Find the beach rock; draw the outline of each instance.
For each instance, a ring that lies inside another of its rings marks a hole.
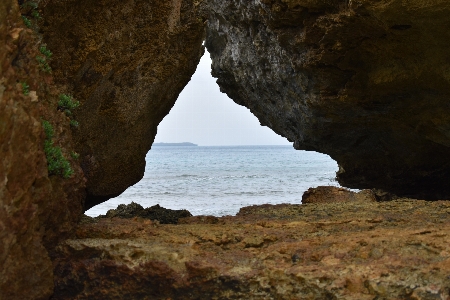
[[[87,178],[87,192],[86,209],[122,193],[125,189],[139,181],[144,173],[146,154],[149,150],[156,134],[157,126],[173,106],[179,94],[191,78],[204,51],[202,44],[204,36],[204,20],[198,11],[200,2],[183,0],[166,1],[76,0],[61,1],[60,0],[41,1],[44,40],[53,52],[52,68],[55,80],[66,87],[82,105],[74,114],[80,125],[76,133],[77,151],[80,155],[81,165]]]
[[[175,210],[167,209],[162,207],[158,204],[144,209],[142,206],[134,202],[127,205],[123,204],[119,205],[116,209],[111,209],[104,215],[99,216],[98,218],[111,218],[115,217],[124,218],[131,218],[138,217],[155,221],[157,221],[162,224],[177,224],[179,219],[182,218],[191,217],[192,215],[189,211],[185,210]]]
[[[430,202],[415,200],[396,200],[389,202],[357,201],[318,203],[310,203],[306,205],[275,205],[253,206],[253,213],[217,218],[217,222],[208,222],[198,217],[183,219],[187,224],[164,225],[143,219],[106,218],[94,223],[80,225],[74,237],[60,243],[53,258],[55,267],[55,293],[52,299],[144,299],[148,296],[152,299],[406,299],[448,299],[450,287],[450,246],[446,239],[450,233],[450,203],[442,201]]]
[[[212,73],[221,89],[238,104],[245,106],[266,126],[293,142],[296,149],[312,150],[328,154],[341,165],[337,178],[341,185],[357,189],[376,188],[402,196],[424,199],[450,199],[450,108],[448,101],[450,94],[448,43],[450,36],[450,5],[448,1],[433,1],[415,0],[406,2],[387,0],[375,1],[361,0],[355,1],[285,0],[239,1],[209,0],[210,10],[206,41],[213,62]]]
[[[375,197],[377,201],[388,201],[395,200],[401,198],[396,195],[379,189],[373,189],[371,190]]]
[[[375,194],[370,190],[365,190],[358,192],[354,192],[344,188],[340,188],[331,186],[320,186],[315,188],[310,188],[303,194],[302,199],[302,204],[315,203],[343,202],[354,201],[377,201]]]

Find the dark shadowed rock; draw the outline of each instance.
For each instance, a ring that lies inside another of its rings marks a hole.
[[[378,188],[402,196],[431,199],[450,199],[450,83],[450,60],[448,45],[450,38],[450,5],[448,1],[426,1],[422,0],[402,1],[383,0],[379,1],[265,0],[259,1],[209,0],[211,11],[208,24],[206,44],[213,61],[212,73],[222,90],[238,104],[248,107],[261,123],[293,142],[296,149],[312,150],[328,154],[340,164],[337,180],[344,186],[357,189]]]
[[[401,198],[396,195],[379,189],[373,189],[371,190],[375,197],[377,201],[390,201],[395,200]]]
[[[113,218],[111,217],[130,218],[139,217],[152,220],[154,221],[158,221],[162,224],[177,224],[179,218],[191,217],[192,215],[189,211],[185,210],[175,210],[167,209],[162,207],[158,204],[148,208],[144,208],[140,205],[134,202],[127,205],[121,204],[115,209],[109,210],[106,215],[100,216],[100,218]]]

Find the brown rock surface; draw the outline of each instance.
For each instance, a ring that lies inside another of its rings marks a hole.
[[[321,186],[314,188],[310,188],[303,194],[302,199],[302,204],[313,203],[322,203],[335,202],[358,201],[377,201],[376,196],[371,190],[364,190],[359,192],[355,192],[342,188],[335,187],[331,186]]]
[[[31,299],[48,299],[53,292],[53,272],[52,263],[47,252],[61,239],[67,236],[78,221],[82,212],[82,204],[84,192],[84,179],[81,169],[69,154],[72,147],[71,132],[67,117],[55,108],[59,90],[53,85],[51,76],[40,69],[36,60],[40,43],[39,38],[34,31],[25,27],[21,19],[17,1],[1,0],[0,5],[0,229],[0,300]],[[48,176],[46,157],[43,150],[45,137],[41,122],[42,118],[53,124],[55,135],[54,144],[63,147],[63,152],[69,159],[74,172],[71,178],[65,179],[55,176]],[[22,83],[27,83],[29,93],[25,92]]]
[[[56,80],[67,87],[82,104],[75,117],[81,123],[76,137],[78,151],[81,155],[81,165],[88,180],[87,185],[88,198],[86,202],[86,209],[119,194],[142,178],[145,166],[145,156],[150,148],[156,134],[157,126],[170,110],[181,91],[190,79],[203,53],[204,21],[198,14],[198,2],[183,0],[166,1],[78,0],[61,1],[49,0],[43,7],[43,27],[45,41],[54,54],[52,65]]]
[[[184,219],[185,225],[162,225],[143,219],[127,219],[113,218],[79,226],[75,237],[60,243],[54,258],[56,279],[54,299],[309,299],[445,299],[449,298],[450,246],[447,239],[450,233],[450,202],[430,202],[405,199],[382,203],[355,201],[298,205],[267,205],[247,208],[235,217],[222,217],[210,222],[214,218],[196,217]]]
[[[430,1],[358,0],[354,1],[292,0],[231,1],[209,0],[210,12],[207,32],[206,45],[213,59],[213,76],[217,77],[221,89],[237,103],[248,107],[261,123],[292,141],[297,149],[313,150],[328,154],[340,164],[338,179],[342,185],[353,188],[379,188],[398,195],[424,199],[450,199],[450,108],[448,100],[450,96],[450,59],[448,48],[450,37],[450,3],[444,0]]]

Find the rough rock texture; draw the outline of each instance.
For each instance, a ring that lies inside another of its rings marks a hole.
[[[46,119],[53,124],[55,133],[54,144],[63,147],[66,157],[72,148],[71,132],[67,117],[56,109],[58,90],[52,83],[52,76],[41,71],[36,60],[41,44],[36,33],[24,26],[21,18],[17,1],[1,0],[0,5],[0,229],[0,300],[21,299],[47,299],[53,293],[53,268],[47,251],[53,247],[58,241],[68,235],[81,217],[84,191],[84,179],[81,169],[74,160],[70,160],[74,173],[70,179],[63,179],[56,176],[48,176],[47,163],[43,149],[45,138],[40,119]],[[27,83],[29,93],[25,93],[21,83]]]
[[[150,148],[156,134],[157,126],[170,110],[181,91],[190,79],[203,53],[204,21],[197,11],[198,3],[192,1],[102,0],[98,1],[84,0],[70,0],[66,1],[50,0],[45,2],[42,14],[45,21],[42,26],[45,40],[54,55],[52,66],[56,81],[65,85],[82,104],[75,116],[80,123],[77,139],[77,149],[81,156],[81,165],[88,180],[86,209],[119,194],[142,178],[145,166],[145,156]]]
[[[151,220],[153,221],[157,221],[162,224],[177,224],[179,219],[182,218],[191,217],[192,215],[190,212],[184,209],[182,210],[177,210],[167,209],[162,207],[158,204],[144,209],[142,206],[134,202],[127,205],[123,204],[119,205],[116,209],[110,209],[105,215],[101,215],[94,219],[118,217],[123,218],[133,218],[138,217]]]
[[[364,190],[359,192],[355,192],[347,190],[347,189],[330,186],[321,186],[314,188],[310,188],[303,194],[302,199],[302,204],[313,203],[343,202],[350,201],[377,201],[376,195],[373,191],[369,190]]]
[[[56,278],[54,299],[320,299],[449,299],[450,246],[447,241],[450,230],[450,203],[442,201],[430,202],[404,199],[390,202],[353,201],[296,205],[267,205],[245,208],[235,217],[195,217],[182,219],[182,225],[162,225],[138,218],[132,219],[113,218],[101,220],[97,223],[80,225],[74,238],[61,242],[55,253],[54,262]]]
[[[206,45],[213,58],[213,73],[222,90],[236,102],[249,108],[262,124],[293,141],[297,149],[313,150],[328,154],[339,163],[338,181],[345,186],[355,188],[379,188],[399,195],[430,199],[446,199],[450,198],[450,93],[450,60],[448,45],[450,38],[450,3],[445,0],[428,1],[424,0],[401,1],[393,0],[358,0],[354,1],[292,0],[229,1],[209,0],[210,9]]]

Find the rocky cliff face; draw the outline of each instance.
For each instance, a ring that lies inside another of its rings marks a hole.
[[[67,1],[49,0],[43,8],[45,40],[54,53],[53,68],[56,81],[65,85],[82,104],[75,117],[81,121],[76,135],[77,149],[81,156],[81,165],[88,180],[86,209],[119,194],[142,178],[145,166],[145,156],[150,148],[156,134],[157,126],[170,110],[181,91],[190,79],[203,53],[204,20],[198,13],[198,2],[180,0],[168,1],[71,0]]]
[[[26,29],[15,0],[0,1],[0,218],[0,299],[45,299],[102,298],[173,298],[264,299],[271,298],[350,299],[397,298],[426,299],[449,298],[449,280],[448,203],[402,200],[386,203],[373,202],[377,195],[348,193],[342,190],[316,189],[304,196],[308,205],[246,208],[235,218],[196,217],[184,220],[182,225],[162,225],[152,221],[108,219],[81,225],[72,236],[83,209],[86,174],[88,199],[85,208],[118,194],[142,177],[145,157],[156,133],[156,129],[193,73],[203,50],[205,19],[201,16],[208,15],[206,43],[213,57],[213,74],[224,92],[240,104],[246,106],[267,126],[294,141],[297,148],[329,153],[340,165],[339,181],[350,187],[377,187],[399,194],[433,199],[450,197],[450,139],[449,83],[450,57],[448,53],[450,3],[442,0],[324,1],[320,0],[184,1],[53,0],[39,1],[39,14]],[[54,128],[54,145],[60,147],[75,172],[67,178],[49,174],[44,146],[46,138],[41,121],[48,120]],[[60,93],[72,93],[83,105],[71,116],[80,122],[78,129],[69,127],[69,117],[57,107]],[[54,53],[49,66],[38,60],[43,43]]]
[[[210,12],[206,45],[213,58],[213,75],[224,92],[237,103],[248,107],[261,123],[294,142],[297,149],[312,150],[328,154],[339,163],[338,181],[345,186],[356,188],[379,188],[398,194],[430,199],[450,198],[450,108],[448,99],[450,95],[450,57],[448,53],[450,4],[446,1],[397,1],[389,0],[373,1],[365,0],[351,1],[291,0],[231,1],[209,0]]]
[[[399,195],[430,199],[450,198],[450,160],[449,77],[450,63],[447,53],[449,5],[444,1],[427,2],[420,0],[404,3],[390,0],[376,1],[267,0],[261,1],[183,1],[161,2],[104,0],[100,1],[52,1],[45,1],[43,29],[46,41],[55,54],[53,65],[55,78],[83,103],[76,115],[82,122],[76,136],[82,167],[88,180],[86,208],[119,194],[142,177],[145,163],[144,158],[156,134],[157,125],[172,107],[179,93],[189,80],[202,53],[201,43],[204,36],[204,15],[208,17],[206,44],[213,58],[213,73],[222,89],[237,103],[248,107],[259,119],[262,124],[293,141],[296,148],[326,153],[339,162],[338,180],[342,185],[354,188],[380,188]]]
[[[42,44],[34,30],[25,27],[21,18],[17,1],[5,1],[0,2],[0,166],[0,299],[48,299],[53,292],[53,268],[48,252],[60,240],[67,236],[81,217],[84,192],[84,178],[81,169],[69,153],[73,148],[69,121],[65,114],[57,110],[58,94],[62,91],[53,84],[51,75],[43,71],[35,57],[42,55],[38,50]],[[62,149],[71,166],[73,173],[69,178],[64,179],[59,176],[49,174],[44,149],[45,136],[42,125],[42,120],[46,120],[52,125],[54,133],[53,143]],[[34,23],[29,26],[34,27]]]
[[[53,269],[49,254],[57,243],[69,235],[81,217],[85,198],[85,173],[88,178],[89,206],[110,195],[119,193],[139,179],[145,164],[144,158],[156,133],[156,126],[169,111],[178,95],[194,71],[203,50],[201,45],[204,34],[204,20],[195,14],[196,5],[190,2],[174,1],[168,3],[128,2],[104,2],[19,1],[22,6],[21,10],[17,1],[9,0],[0,2],[0,150],[1,154],[0,173],[0,299],[48,299],[53,293]],[[56,149],[65,157],[73,172],[68,177],[50,173],[45,152]],[[82,102],[82,107],[68,116],[57,102],[61,93],[72,94]],[[52,138],[45,135],[42,123],[45,119],[52,128]],[[69,126],[71,120],[77,120],[80,126]],[[51,148],[43,147],[51,139]],[[72,134],[76,137],[77,149]]]

